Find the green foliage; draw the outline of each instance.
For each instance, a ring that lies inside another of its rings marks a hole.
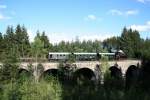
[[[2,57],[2,53],[4,48],[2,47],[4,46],[3,43],[4,41],[2,33],[0,31],[0,45],[1,43],[0,48],[0,62],[3,58]]]
[[[135,30],[134,32],[132,29],[126,30],[128,29],[124,28],[122,33],[121,36],[120,40],[121,48],[127,55],[128,57],[132,57],[137,58],[140,56],[139,51],[140,53],[139,49],[141,45],[141,39],[138,31]]]
[[[142,54],[142,59],[145,59],[150,60],[150,52],[149,54],[150,48],[150,39],[146,39],[143,43],[142,46],[141,50],[142,50],[141,56]]]
[[[86,41],[80,41],[77,37],[75,41],[68,42],[62,41],[57,44],[50,44],[45,32],[44,31],[41,35],[39,31],[38,31],[34,41],[30,44],[27,29],[23,26],[18,25],[15,29],[11,26],[7,26],[6,34],[2,35],[0,32],[0,63],[3,63],[3,65],[0,65],[0,100],[134,100],[132,99],[141,100],[150,100],[149,92],[143,91],[140,87],[139,89],[133,88],[128,89],[130,90],[124,91],[123,86],[124,88],[124,81],[117,79],[111,77],[107,67],[109,67],[108,62],[108,58],[103,56],[100,61],[102,66],[100,66],[104,76],[104,84],[95,85],[90,83],[92,82],[86,80],[82,80],[87,84],[75,84],[77,85],[68,84],[69,81],[65,81],[70,78],[74,71],[76,66],[72,67],[72,63],[75,62],[75,55],[69,55],[69,65],[65,65],[61,62],[58,68],[60,72],[59,74],[65,82],[63,83],[60,82],[55,78],[51,76],[46,76],[47,81],[46,82],[42,80],[38,82],[33,80],[33,74],[34,74],[32,65],[30,65],[29,71],[22,72],[21,74],[18,74],[19,61],[18,58],[31,56],[35,58],[37,63],[35,70],[37,76],[39,77],[44,70],[42,65],[38,63],[38,58],[43,57],[44,59],[46,55],[49,51],[56,52],[108,52],[112,49],[122,49],[126,53],[128,57],[134,58],[138,58],[142,57],[144,62],[142,66],[143,75],[140,81],[140,85],[147,89],[149,88],[150,72],[149,64],[150,60],[150,39],[145,40],[141,39],[138,31],[132,31],[134,30],[124,28],[122,33],[120,37],[114,37],[107,39],[103,42],[97,40],[93,41],[90,40]],[[17,75],[22,76],[18,78]]]
[[[3,86],[3,91],[1,97],[2,100],[21,100],[21,94],[19,90],[19,85],[15,83],[8,83],[4,85]]]
[[[21,84],[17,83],[11,84],[5,84],[3,87],[3,93],[1,95],[0,99],[5,100],[61,100],[61,95],[62,91],[61,86],[56,80],[52,80],[48,83],[44,81],[38,82],[40,83],[35,83],[32,81],[26,81]]]
[[[58,77],[61,82],[65,82],[65,80],[71,79],[69,78],[73,75],[74,67],[72,64],[66,64],[62,62],[60,62],[58,68]]]
[[[43,52],[44,52],[44,44],[40,39],[39,37],[35,37],[34,41],[31,45],[31,51],[34,57],[41,57]]]
[[[26,81],[31,80],[32,82],[33,78],[34,80],[33,73],[31,73],[31,72],[24,69],[24,70],[19,69],[21,70],[17,75],[17,82],[22,83]]]
[[[38,64],[37,67],[38,73],[40,74],[44,72],[44,68],[42,64]]]
[[[149,100],[150,98],[150,94],[147,92],[143,91],[140,89],[135,88],[131,88],[131,89],[125,92],[124,95],[124,100],[134,100],[132,99],[137,100]]]
[[[8,52],[4,53],[3,54],[3,59],[1,63],[2,63],[2,65],[0,69],[1,70],[0,73],[1,71],[0,76],[0,82],[3,82],[1,83],[5,82],[4,83],[13,82],[16,80],[18,68],[19,67],[18,62],[19,64],[16,54],[11,54],[9,50]]]
[[[102,58],[100,60],[101,65],[101,69],[102,73],[106,73],[106,72],[110,66],[109,67],[108,61],[108,57],[104,56],[102,56]]]
[[[94,41],[90,41],[92,40],[85,41],[85,40],[81,42],[81,41],[78,40],[80,39],[76,39],[76,41],[67,42],[63,41],[62,41],[56,45],[53,45],[52,50],[54,52],[103,52],[106,51],[102,48],[102,44],[101,41],[96,40]]]
[[[18,65],[14,64],[3,64],[0,75],[0,82],[3,83],[13,82],[16,81],[17,73]]]
[[[111,49],[116,49],[117,51],[120,47],[120,37],[114,37],[116,36],[109,38],[103,41],[103,45],[105,49],[106,48],[109,50],[107,51],[111,51]]]
[[[122,77],[118,78],[112,77],[111,74],[110,69],[109,71],[110,65],[108,63],[108,57],[103,56],[100,61],[101,63],[101,67],[102,75],[104,78],[103,79],[104,83],[104,87],[107,89],[111,89],[109,90],[114,89],[123,89],[124,87],[124,81]]]
[[[34,38],[36,38],[40,39],[40,40],[43,44],[43,52],[42,53],[45,57],[47,55],[50,50],[51,49],[53,48],[51,48],[52,46],[52,45],[49,41],[48,36],[45,35],[47,34],[43,31],[41,35],[39,31],[37,31],[37,36]],[[36,40],[37,39],[35,39],[35,40]]]
[[[120,89],[112,88],[114,89],[107,88],[109,89],[104,88],[103,85],[96,86],[89,84],[87,85],[77,85],[73,86],[69,85],[68,87],[68,85],[63,87],[62,99],[65,100],[134,100],[132,99],[137,100],[149,100],[150,98],[149,93],[147,92],[142,91],[135,88],[133,88],[127,91],[122,90],[124,89]],[[108,86],[111,87],[111,86],[112,85]]]
[[[62,41],[60,43],[56,44],[51,44],[49,41],[48,37],[44,31],[41,34],[40,31],[37,31],[37,35],[33,43],[31,43],[30,44],[28,35],[27,30],[24,26],[17,25],[17,26],[14,31],[14,29],[13,26],[8,26],[5,34],[2,37],[2,34],[0,34],[0,43],[2,44],[0,47],[0,51],[5,51],[10,50],[11,50],[12,54],[13,52],[17,53],[19,57],[24,57],[33,56],[33,52],[35,51],[35,47],[36,45],[40,46],[38,48],[41,50],[39,56],[45,58],[49,51],[54,52],[111,52],[111,49],[115,49],[117,50],[122,49],[129,58],[140,58],[142,54],[143,50],[145,50],[147,46],[149,43],[146,42],[149,40],[144,40],[140,38],[140,35],[138,31],[130,29],[124,28],[122,32],[121,36],[117,37],[112,37],[107,39],[102,42],[97,40],[93,41],[90,40],[86,41],[85,40],[81,41],[77,37],[75,41],[68,42]],[[0,52],[0,53],[1,55],[2,53]],[[41,47],[42,45],[42,49]]]
[[[12,26],[11,27],[9,26],[7,27],[6,34],[4,36],[4,40],[3,44],[4,42],[4,47],[5,51],[11,50],[13,52],[17,53],[20,57],[24,57],[26,54],[26,56],[29,54],[27,54],[29,51],[30,45],[28,37],[28,34],[26,29],[23,25],[22,27],[19,25],[17,25],[15,32]]]
[[[104,75],[104,85],[105,89],[110,90],[114,90],[112,89],[117,90],[123,90],[124,88],[124,80],[122,78],[118,78],[112,77],[110,74],[110,72],[111,71],[107,70]]]
[[[138,49],[141,48],[142,48],[142,41],[143,41],[140,37],[140,35],[138,31],[130,29],[128,29],[125,27],[122,32],[120,37],[112,37],[107,39],[103,41],[103,44],[104,48],[108,48],[107,49],[110,53],[111,49],[119,50],[120,49],[124,51],[128,58],[140,58],[141,56],[142,50]]]
[[[74,63],[76,60],[76,56],[74,54],[70,54],[68,60],[69,63]]]
[[[22,27],[19,25],[17,25],[15,35],[15,39],[17,42],[18,47],[21,57],[23,57],[27,56],[30,48],[29,38],[28,35],[27,30],[23,25]]]

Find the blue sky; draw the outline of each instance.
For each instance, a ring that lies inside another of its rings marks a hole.
[[[6,33],[5,32],[6,28],[9,24],[10,25],[16,26],[18,24],[25,25],[28,30],[28,31],[30,38],[31,42],[32,41],[34,37],[37,30],[43,31],[44,30],[52,43],[58,42],[62,40],[69,41],[74,40],[77,36],[82,40],[86,40],[90,39],[92,40],[97,39],[102,40],[108,37],[114,36],[119,36],[123,27],[126,26],[126,27],[139,30],[140,32],[141,37],[146,38],[146,37],[150,38],[150,0],[0,0],[0,32]]]

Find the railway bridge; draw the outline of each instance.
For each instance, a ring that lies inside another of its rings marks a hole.
[[[102,63],[104,62],[92,61],[79,61],[72,64],[77,68],[73,71],[76,72],[81,72],[81,74],[85,72],[87,74],[96,75],[96,70],[94,70],[98,67],[96,66],[99,66],[100,70],[103,65]],[[129,67],[133,65],[136,66],[140,65],[141,63],[141,61],[139,60],[121,60],[117,61],[108,61],[108,68],[110,68],[110,67],[115,65],[116,63],[118,66],[122,71],[123,75],[124,75]],[[45,71],[42,73],[47,72],[52,72],[52,70],[58,70],[59,63],[57,62],[44,62],[46,63],[41,63],[43,67],[43,71]],[[28,71],[29,69],[28,65],[31,63],[23,62],[20,64],[20,68],[18,68],[24,70]],[[34,69],[33,74],[36,78],[37,73],[36,75],[35,69],[34,67]],[[32,66],[35,67],[38,64],[36,63],[32,63]]]

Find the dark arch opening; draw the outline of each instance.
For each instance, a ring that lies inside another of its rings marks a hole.
[[[105,76],[104,79],[104,84],[105,88],[114,89],[123,89],[124,87],[124,80],[123,80],[121,68],[117,68],[119,67],[115,65],[113,67],[112,65],[109,69],[110,73],[105,73],[107,74],[109,74]]]
[[[78,80],[83,80],[87,81],[95,79],[95,75],[93,71],[91,69],[87,68],[83,68],[76,70],[73,75],[73,79],[77,80],[80,79]]]
[[[126,76],[130,76],[132,77],[137,74],[134,72],[138,70],[138,67],[134,65],[130,65],[132,66],[129,66],[126,72]]]
[[[45,71],[44,70],[43,76],[47,76],[46,75],[57,77],[58,75],[58,69],[49,69]]]
[[[18,73],[17,78],[20,80],[25,80],[30,78],[33,77],[32,73],[25,69],[18,69]]]
[[[122,73],[121,68],[119,68],[115,66],[112,66],[109,68],[111,77],[116,78],[122,78]]]
[[[126,87],[127,89],[131,87],[131,86],[135,86],[137,83],[138,78],[139,74],[139,68],[137,66],[133,65],[129,66],[129,67],[126,72],[126,76],[125,74],[126,78]]]
[[[48,81],[52,78],[58,78],[59,71],[57,70],[59,69],[49,69],[45,71],[41,74],[40,79],[40,80],[43,79],[47,81]]]
[[[28,72],[28,70],[24,69],[19,69],[18,72],[20,74],[26,72]]]

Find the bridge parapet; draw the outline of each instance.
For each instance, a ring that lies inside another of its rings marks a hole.
[[[75,63],[77,67],[77,69],[84,68],[88,68],[94,71],[95,68],[97,64],[101,64],[99,63],[101,62],[95,61],[90,62],[92,61],[87,61],[83,62],[77,62]]]
[[[59,64],[60,63],[41,63],[44,67],[44,71],[45,71],[49,69],[57,69],[57,68]],[[27,69],[28,71],[28,66],[31,64],[33,67],[37,65],[37,63],[21,63],[20,66],[20,68]]]

